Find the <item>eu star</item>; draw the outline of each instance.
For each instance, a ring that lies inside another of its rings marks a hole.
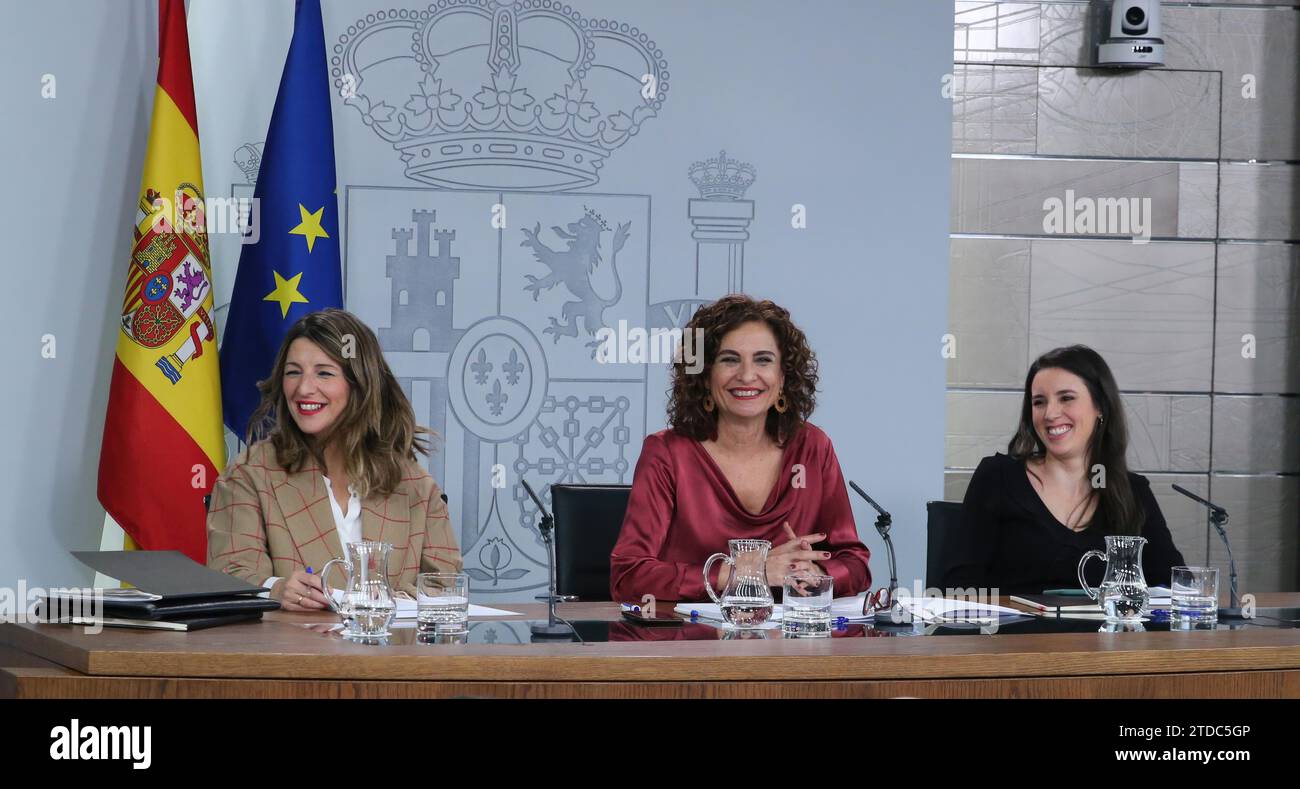
[[[282,311],[282,319],[286,317],[290,306],[294,303],[310,303],[298,290],[299,282],[302,276],[301,272],[287,280],[276,271],[273,271],[276,286],[273,292],[264,297],[263,301],[271,301],[279,304]]]
[[[314,241],[318,238],[329,238],[328,233],[322,228],[323,207],[314,212],[309,212],[304,205],[299,204],[301,222],[288,233],[304,236],[306,240],[309,253],[313,251]]]

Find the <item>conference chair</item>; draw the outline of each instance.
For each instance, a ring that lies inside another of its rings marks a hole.
[[[927,554],[926,587],[941,587],[945,570],[949,563],[949,552],[957,543],[957,531],[961,526],[962,506],[961,502],[931,501],[927,503]]]
[[[555,525],[555,541],[557,593],[561,595],[575,595],[582,601],[610,601],[610,555],[619,535],[626,510],[631,486],[619,484],[555,484],[550,487]]]

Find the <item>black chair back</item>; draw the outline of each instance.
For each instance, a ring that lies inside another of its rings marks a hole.
[[[555,520],[555,541],[557,593],[563,595],[575,595],[583,601],[610,601],[610,555],[619,535],[626,510],[631,486],[619,484],[557,484],[551,486],[552,509]]]
[[[962,502],[930,501],[927,505],[927,568],[926,587],[942,588],[943,577],[951,559],[949,553],[959,544],[957,540],[957,531],[961,526]]]

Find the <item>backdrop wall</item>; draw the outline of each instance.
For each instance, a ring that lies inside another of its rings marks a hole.
[[[843,469],[893,512],[903,580],[923,575],[925,501],[942,496],[944,368],[939,345],[947,323],[949,101],[940,92],[951,63],[952,4],[941,0],[819,3],[809,8],[774,2],[520,2],[507,15],[515,29],[504,56],[492,52],[493,22],[470,5],[325,2],[324,20],[331,71],[347,305],[374,327],[420,418],[446,438],[429,466],[447,492],[475,592],[501,602],[530,598],[545,581],[544,556],[518,481],[630,481],[644,434],[663,427],[667,364],[600,364],[591,357],[592,324],[648,329],[681,326],[697,305],[736,289],[789,307],[821,358],[822,392],[814,419],[835,441]],[[96,223],[74,223],[7,202],[3,220],[21,255],[9,264],[30,287],[4,291],[19,387],[5,393],[5,421],[26,440],[8,446],[0,493],[14,514],[0,526],[0,584],[89,580],[65,551],[98,545],[102,515],[93,494],[119,295],[153,80],[153,5],[143,1],[105,11],[90,2],[22,9],[24,35],[4,50],[27,125],[4,128],[6,150],[30,152],[11,165],[12,183],[40,184],[51,199],[75,188],[92,193]],[[250,196],[293,20],[291,3],[192,1],[190,26],[206,190],[210,196]],[[701,193],[699,166],[723,152],[755,173],[743,194]],[[590,141],[575,147],[519,119],[488,118],[490,99],[505,93],[515,109],[542,104],[548,126],[567,123]],[[219,325],[240,251],[237,238],[212,238]],[[884,549],[871,526],[875,514],[855,503],[860,532],[873,552],[876,579],[887,580]],[[602,262],[591,270],[555,226],[599,250]],[[56,101],[40,99],[40,73],[65,71]],[[646,73],[656,76],[654,109],[634,113]],[[593,321],[572,321],[564,304],[604,305]],[[41,359],[39,337],[48,330],[61,337],[57,359]],[[527,285],[554,272],[563,282],[532,297]],[[490,485],[497,464],[505,470],[505,488]],[[68,268],[51,287],[46,270]],[[615,250],[615,229],[623,225],[627,239]]]

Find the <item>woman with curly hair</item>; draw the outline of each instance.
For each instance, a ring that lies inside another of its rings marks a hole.
[[[870,586],[869,551],[859,540],[843,477],[829,437],[807,420],[814,408],[818,365],[802,331],[791,322],[788,311],[771,302],[733,294],[698,310],[684,330],[682,353],[675,363],[667,417],[671,427],[646,438],[638,461],[624,523],[611,557],[611,594],[615,600],[639,600],[648,593],[660,600],[705,600],[703,565],[709,554],[728,551],[728,539],[745,538],[769,540],[775,547],[768,553],[767,578],[776,587],[793,571],[808,570],[833,576],[836,596],[857,594]],[[703,366],[689,357],[688,339],[702,335]],[[710,582],[720,589],[729,574],[724,562],[714,565]]]
[[[352,313],[331,308],[303,316],[285,335],[269,376],[258,384],[262,401],[250,420],[246,450],[224,470],[214,487],[208,518],[208,565],[213,568],[267,588],[287,611],[319,611],[327,607],[321,576],[314,574],[331,558],[344,556],[342,545],[364,540],[390,543],[389,580],[394,589],[413,597],[418,572],[460,572],[462,561],[437,483],[416,460],[416,452],[428,454],[427,429],[417,426],[413,410],[385,360],[375,334]]]

